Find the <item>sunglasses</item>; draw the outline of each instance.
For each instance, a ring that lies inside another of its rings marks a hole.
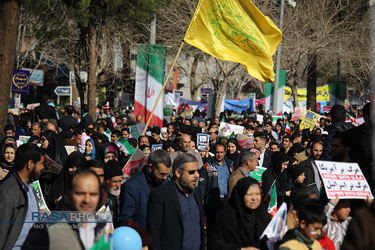
[[[180,169],[181,171],[185,171],[188,172],[189,175],[192,175],[196,173],[196,171],[199,175],[201,171],[201,169],[191,170]]]

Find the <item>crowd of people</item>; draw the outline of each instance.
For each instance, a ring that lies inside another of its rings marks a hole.
[[[373,191],[371,139],[370,104],[365,105],[363,112],[364,124],[356,127],[346,121],[346,112],[344,106],[336,105],[331,108],[329,116],[322,118],[313,130],[300,130],[298,122],[292,121],[290,117],[273,122],[272,116],[265,115],[262,121],[258,121],[255,113],[240,113],[227,111],[219,117],[208,119],[199,111],[191,118],[172,116],[164,119],[163,129],[157,126],[149,127],[146,134],[135,139],[128,128],[144,121],[144,117],[125,107],[117,109],[102,106],[94,120],[89,114],[87,104],[78,110],[72,106],[57,109],[46,97],[41,105],[33,110],[23,110],[20,115],[9,115],[9,121],[0,140],[1,155],[0,170],[0,249],[90,249],[104,233],[103,224],[95,223],[68,224],[64,227],[55,228],[44,224],[22,223],[30,222],[32,213],[41,210],[41,205],[32,183],[38,179],[47,206],[50,211],[96,211],[103,206],[108,207],[113,214],[113,227],[132,226],[141,236],[144,249],[267,249],[266,237],[260,238],[271,219],[265,199],[272,185],[276,184],[277,206],[286,203],[288,210],[288,231],[282,240],[274,244],[276,249],[371,249],[375,242],[375,212],[371,197],[364,200],[328,199],[314,160],[358,163],[368,183]],[[135,149],[139,148],[147,158],[128,180],[124,181],[122,169],[131,157],[130,153],[121,151],[116,143],[122,137]],[[223,138],[218,135],[221,121],[245,127],[242,134],[249,137],[245,147],[241,147],[236,137]],[[197,146],[197,133],[209,135],[209,142],[206,148]],[[45,160],[46,155],[63,168],[58,174],[50,169]],[[254,170],[258,167],[265,168],[260,182],[254,178]],[[154,144],[162,144],[161,150],[152,150]],[[196,129],[188,131],[182,128],[184,124]],[[28,141],[20,143],[21,136],[29,136]],[[68,153],[64,146],[72,146],[74,150]]]

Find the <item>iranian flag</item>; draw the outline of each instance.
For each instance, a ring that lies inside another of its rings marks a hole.
[[[265,201],[268,206],[267,212],[273,217],[277,212],[277,200],[276,183],[276,179],[271,186],[270,191],[269,189],[268,193],[265,198]]]
[[[116,142],[116,144],[119,148],[120,151],[125,153],[128,154],[133,155],[135,151],[135,150],[128,141],[128,140],[122,137],[120,137]]]
[[[134,110],[135,115],[142,115],[145,119],[146,123],[156,103],[158,96],[162,89],[165,71],[165,61],[167,48],[166,46],[148,45],[138,45],[137,57],[136,78]],[[163,127],[163,99],[161,98],[158,103],[149,125],[150,127],[156,126]]]
[[[287,121],[286,124],[285,132],[289,135],[291,135],[291,131],[289,123],[289,121]]]

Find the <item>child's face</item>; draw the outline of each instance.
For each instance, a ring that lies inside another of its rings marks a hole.
[[[322,233],[323,223],[319,223],[317,222],[306,225],[305,219],[300,222],[300,228],[303,235],[307,238],[312,241],[317,240]]]
[[[337,220],[341,222],[346,220],[347,219],[349,215],[351,210],[350,209],[350,200],[344,200],[339,204],[337,205],[335,210],[333,211],[333,215]]]

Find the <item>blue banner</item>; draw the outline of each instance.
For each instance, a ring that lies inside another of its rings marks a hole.
[[[244,100],[238,101],[240,100],[234,100],[226,99],[228,100],[224,100],[224,110],[233,110],[239,112],[245,111],[246,112],[249,108],[250,110],[250,112],[254,112],[255,103],[254,99]]]
[[[14,69],[13,71],[12,84],[12,93],[15,94],[23,94],[28,95],[29,93],[29,79],[30,73],[29,71],[19,70]]]

